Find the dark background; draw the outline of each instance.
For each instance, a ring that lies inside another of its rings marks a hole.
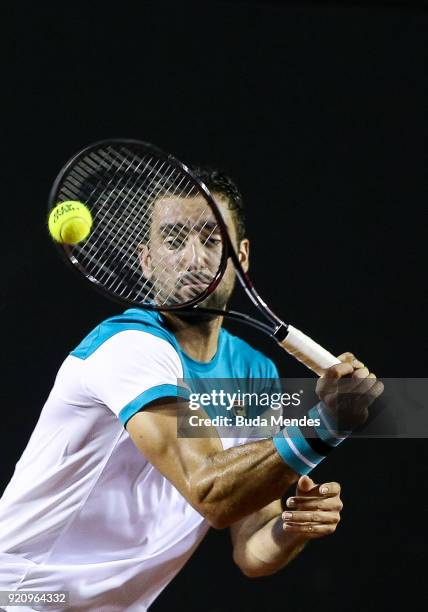
[[[1,489],[5,486],[35,424],[62,359],[98,321],[118,311],[63,267],[45,231],[46,200],[53,178],[72,153],[92,141],[110,137],[133,137],[151,141],[187,162],[219,164],[237,180],[245,196],[253,253],[251,274],[258,289],[280,315],[304,329],[335,353],[351,350],[382,377],[426,376],[426,193],[423,168],[427,16],[421,3],[397,3],[171,2],[160,2],[118,3],[13,3],[2,26],[6,49],[3,75],[2,246],[1,312],[3,327],[1,404],[4,423],[1,450]],[[255,611],[271,606],[295,611],[399,610],[416,599],[426,606],[427,448],[425,439],[356,439],[345,442],[313,475],[318,482],[336,480],[343,485],[344,511],[336,535],[314,542],[289,567],[275,576],[254,580],[244,578],[232,564],[228,531],[212,531],[183,571],[152,607],[153,612],[175,609],[206,612]],[[232,329],[274,358],[284,376],[306,375],[303,368],[257,332],[232,325]],[[236,304],[247,307],[246,298],[236,297]]]

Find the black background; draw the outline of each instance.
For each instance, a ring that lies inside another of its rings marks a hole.
[[[2,36],[7,41],[3,74],[2,249],[1,313],[3,326],[1,484],[5,486],[35,424],[62,359],[95,324],[118,310],[63,268],[45,229],[46,201],[52,180],[69,156],[91,141],[111,137],[134,137],[153,142],[187,162],[219,164],[235,178],[244,193],[252,251],[251,275],[258,289],[280,315],[309,332],[333,352],[353,351],[381,377],[426,376],[426,192],[423,172],[426,36],[427,17],[421,3],[340,3],[206,2],[77,3],[16,3],[8,8]],[[316,481],[338,480],[343,486],[344,511],[336,535],[314,542],[287,569],[272,577],[248,580],[233,566],[228,531],[212,531],[186,567],[152,607],[153,612],[175,609],[206,612],[255,611],[268,606],[295,611],[399,610],[411,601],[427,602],[425,574],[427,447],[424,439],[347,440],[314,474]],[[304,369],[258,333],[242,327],[228,326],[275,359],[283,376],[305,375]],[[247,309],[246,297],[236,296],[234,304]]]

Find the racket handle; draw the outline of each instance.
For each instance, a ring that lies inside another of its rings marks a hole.
[[[284,339],[279,341],[280,346],[313,371],[320,376],[324,373],[324,370],[334,365],[341,363],[339,359],[334,356],[309,337],[299,330],[291,325],[287,326],[288,333]]]

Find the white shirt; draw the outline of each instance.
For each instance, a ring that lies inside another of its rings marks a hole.
[[[253,370],[256,375],[275,376],[274,366],[269,360],[242,341],[223,330],[216,358],[207,365],[195,362],[181,353],[174,337],[163,329],[160,315],[134,309],[98,326],[62,364],[51,392],[27,446],[0,501],[0,590],[69,591],[71,609],[104,612],[143,612],[181,568],[201,541],[209,527],[207,522],[137,449],[124,428],[125,421],[155,398],[173,396],[178,380],[189,374],[193,364],[200,375],[205,365],[209,376],[223,375],[227,356],[239,364],[225,367],[241,377]],[[227,448],[246,441],[241,438],[223,438],[223,447]],[[130,312],[136,324],[129,324]],[[236,352],[238,344],[240,356],[237,361]]]

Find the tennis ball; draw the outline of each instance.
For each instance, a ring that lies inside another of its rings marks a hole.
[[[51,235],[55,241],[64,244],[76,244],[87,238],[91,230],[93,221],[90,210],[82,203],[78,201],[65,201],[57,204],[51,211],[48,220],[48,228]]]

